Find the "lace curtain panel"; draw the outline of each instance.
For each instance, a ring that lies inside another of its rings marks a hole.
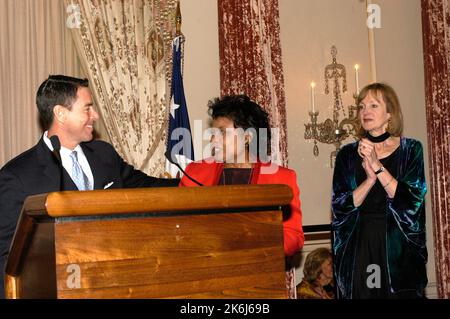
[[[270,114],[271,127],[279,128],[279,141],[273,139],[272,150],[274,161],[284,166],[288,165],[287,134],[285,100],[280,37],[278,0],[218,0],[219,16],[220,81],[221,95],[236,94],[246,94],[261,105]]]
[[[72,14],[69,21],[77,50],[90,80],[90,86],[106,126],[111,143],[126,161],[142,171],[155,176],[162,176],[164,171],[168,109],[168,98],[166,93],[170,92],[167,86],[171,61],[171,41],[175,24],[174,17],[176,6],[176,0],[65,0],[66,6],[71,6]]]

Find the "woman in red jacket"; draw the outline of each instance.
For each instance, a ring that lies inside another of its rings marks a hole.
[[[290,215],[283,217],[284,239],[284,250],[286,256],[291,256],[303,247],[304,239],[302,228],[302,215],[300,205],[299,190],[295,171],[268,162],[268,151],[270,147],[271,135],[269,124],[268,114],[257,104],[244,95],[226,96],[221,99],[217,98],[208,104],[209,114],[212,118],[212,136],[211,141],[212,157],[188,165],[186,169],[187,174],[205,186],[220,185],[253,184],[285,184],[291,187],[294,195],[290,205],[291,210]],[[198,186],[193,182],[184,176],[180,182],[180,186]]]

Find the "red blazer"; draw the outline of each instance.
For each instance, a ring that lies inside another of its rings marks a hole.
[[[268,164],[256,163],[251,178],[251,184],[284,184],[290,186],[293,192],[293,198],[290,203],[291,211],[291,215],[283,221],[284,235],[284,250],[286,255],[290,256],[301,249],[304,243],[304,236],[302,228],[302,215],[300,203],[300,194],[295,171],[273,164]],[[206,186],[210,186],[217,185],[224,168],[224,164],[214,162],[210,159],[191,163],[187,166],[186,171],[189,176]],[[185,176],[183,176],[179,185],[181,187],[199,186]],[[266,169],[270,173],[264,173]]]

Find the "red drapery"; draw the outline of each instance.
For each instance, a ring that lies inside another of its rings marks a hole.
[[[278,0],[218,0],[220,68],[220,75],[221,95],[245,94],[262,106],[270,114],[270,127],[278,129],[278,139],[272,134],[272,157],[276,163],[287,167],[288,161],[286,115],[280,36]],[[286,270],[286,284],[289,298],[296,298],[295,279],[294,269]]]
[[[426,106],[429,155],[431,167],[431,179],[428,183],[432,198],[436,267],[438,294],[440,298],[450,298],[450,173],[450,49],[450,0],[422,0],[422,16],[426,95]]]
[[[272,153],[278,152],[279,165],[287,166],[288,161],[284,83],[281,52],[278,4],[278,0],[218,0],[219,20],[220,75],[221,89],[221,95],[238,94],[246,94],[253,100],[260,104],[270,115],[271,127],[279,129],[278,149],[272,149]]]

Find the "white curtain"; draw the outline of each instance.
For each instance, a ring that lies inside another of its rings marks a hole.
[[[36,144],[42,133],[39,126],[38,115],[35,100],[36,91],[41,82],[51,74],[63,74],[75,76],[82,74],[74,46],[71,39],[69,29],[65,26],[66,14],[63,1],[47,0],[0,0],[0,74],[1,78],[0,97],[0,167],[17,155]]]

